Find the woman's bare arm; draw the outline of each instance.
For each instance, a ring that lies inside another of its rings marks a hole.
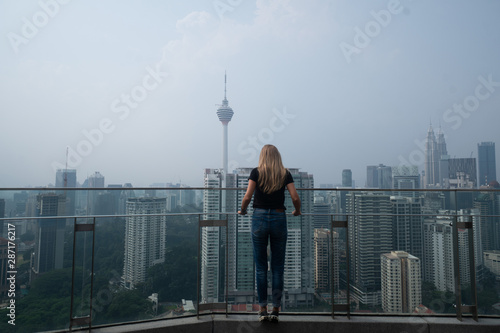
[[[296,189],[294,183],[289,183],[287,186],[287,190],[289,191],[292,201],[293,204],[295,209],[292,213],[294,216],[298,216],[301,215],[301,203],[300,198]]]
[[[256,187],[256,182],[252,180],[249,180],[248,186],[245,195],[242,200],[241,210],[237,212],[239,213],[237,214],[243,215],[247,214],[246,213],[247,208],[250,203],[254,192]]]

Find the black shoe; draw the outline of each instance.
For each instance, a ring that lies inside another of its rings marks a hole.
[[[270,315],[268,317],[269,321],[274,322],[278,322],[279,320],[279,312],[277,311],[272,311]]]
[[[259,311],[258,315],[259,319],[259,321],[263,321],[268,320],[269,316],[267,310],[261,310],[263,311]]]

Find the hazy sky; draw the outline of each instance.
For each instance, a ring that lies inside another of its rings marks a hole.
[[[55,168],[64,167],[67,146],[69,150],[68,167],[76,168],[79,183],[97,170],[104,175],[108,184],[131,182],[135,186],[147,186],[156,182],[181,182],[193,186],[202,186],[204,168],[216,168],[222,165],[222,127],[215,112],[224,97],[224,70],[228,76],[227,97],[235,115],[229,125],[229,159],[232,166],[251,167],[257,165],[258,153],[263,144],[272,143],[280,149],[285,166],[313,173],[316,183],[340,183],[342,169],[351,169],[357,186],[365,186],[366,165],[413,163],[423,168],[423,144],[431,121],[435,129],[441,127],[446,136],[449,155],[459,157],[477,157],[477,144],[482,141],[496,141],[498,155],[500,140],[500,0],[381,0],[360,1],[344,0],[200,0],[192,1],[72,0],[0,0],[0,143],[0,187],[47,185],[55,182]]]

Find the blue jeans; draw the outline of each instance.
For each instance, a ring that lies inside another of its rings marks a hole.
[[[272,301],[274,307],[280,307],[283,292],[285,256],[287,237],[287,224],[285,212],[277,212],[273,209],[262,209],[256,208],[253,213],[252,220],[252,233],[253,251],[256,270],[256,275],[258,302],[260,306],[267,306],[267,280],[268,262],[267,247],[269,239],[271,246],[271,262],[272,284]]]

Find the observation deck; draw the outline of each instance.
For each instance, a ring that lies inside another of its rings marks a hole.
[[[304,208],[301,217],[287,216],[291,251],[295,256],[297,266],[291,266],[285,288],[284,302],[279,323],[258,322],[254,288],[243,288],[244,282],[253,287],[253,269],[248,224],[251,219],[251,208],[247,216],[236,215],[245,188],[129,188],[109,187],[105,188],[0,188],[0,200],[4,201],[5,217],[0,218],[2,237],[15,244],[16,266],[11,272],[15,277],[15,297],[9,296],[3,283],[0,332],[88,331],[97,332],[358,332],[500,332],[500,274],[488,259],[500,244],[500,215],[496,210],[500,201],[500,189],[463,190],[325,189],[298,189]],[[417,290],[418,306],[389,312],[385,302],[398,303],[383,292],[384,277],[380,271],[365,276],[355,258],[374,254],[372,261],[385,252],[400,251],[418,252],[422,267]],[[143,271],[144,276],[131,285],[126,283],[124,266],[137,267],[146,259],[129,255],[143,253],[135,242],[139,238],[152,237],[146,244],[152,244],[160,234],[166,253]],[[133,213],[126,211],[127,201],[139,203],[141,198],[165,198],[152,201],[145,212],[136,205]],[[222,213],[214,203],[222,197],[221,191],[227,191],[226,200],[236,200]],[[127,235],[134,225],[136,232],[154,226],[149,234]],[[52,204],[53,214],[39,210],[44,200]],[[210,264],[202,256],[211,250],[217,250]],[[216,262],[209,281],[203,269]],[[217,240],[213,249],[206,246],[208,234]],[[206,199],[205,211],[195,200],[200,195]],[[324,242],[313,232],[321,229],[328,237]],[[10,313],[15,317],[15,326],[8,323]],[[300,254],[305,247],[309,247],[309,257]],[[216,286],[214,294],[210,295],[210,283]],[[325,247],[321,250],[325,257],[321,259],[319,247],[322,243]],[[376,282],[368,287],[361,284],[368,281]],[[6,308],[13,301],[16,309]],[[286,205],[291,207],[291,200],[287,196]],[[9,257],[0,257],[0,263]]]

